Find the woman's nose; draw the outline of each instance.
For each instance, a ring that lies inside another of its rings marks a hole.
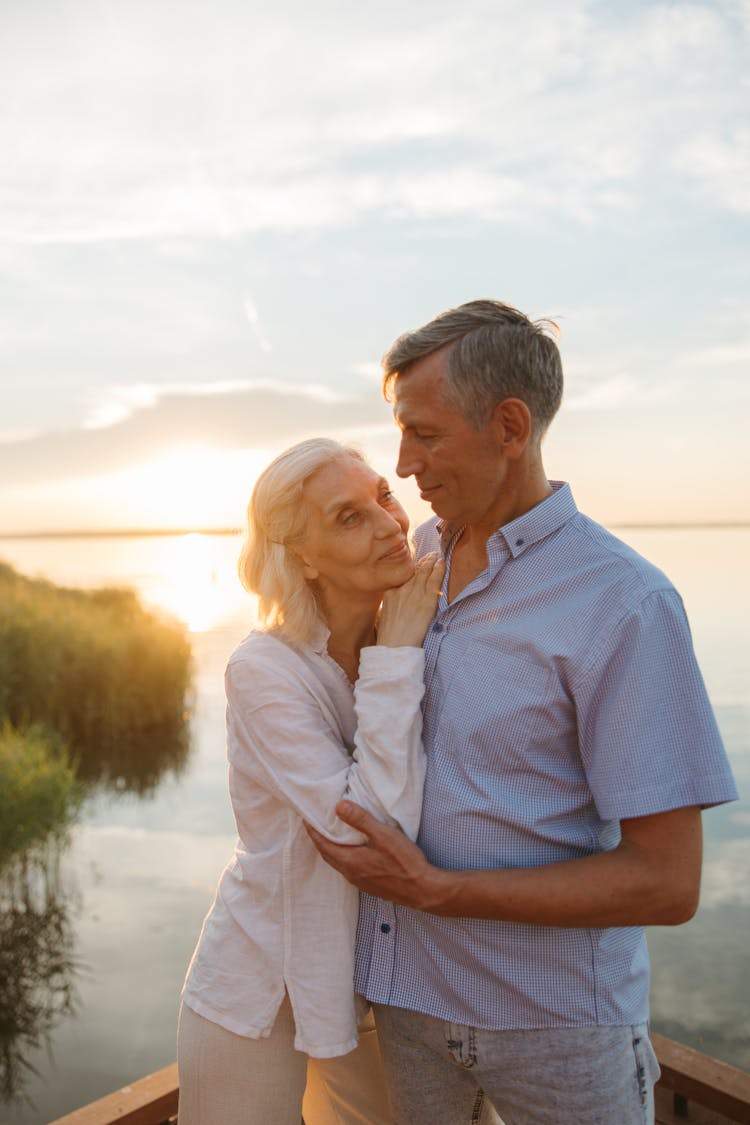
[[[394,514],[379,506],[380,517],[378,520],[376,533],[379,538],[388,538],[392,536],[396,533],[402,534],[404,530],[401,523]]]

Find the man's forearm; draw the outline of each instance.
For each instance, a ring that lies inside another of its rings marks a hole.
[[[650,868],[619,848],[612,852],[536,868],[482,870],[453,872],[431,867],[419,885],[413,902],[404,904],[442,916],[483,918],[549,926],[598,928],[635,925],[672,925],[687,921],[694,913],[697,903],[693,881],[654,878]]]
[[[561,927],[600,927],[681,923],[689,919],[697,909],[702,851],[700,810],[691,807],[622,822],[622,840],[615,850],[579,859],[529,868],[452,871],[429,865],[423,853],[402,834],[373,820],[363,809],[345,802],[339,814],[367,836],[366,844],[350,848],[335,845],[312,833],[322,856],[360,889],[397,903],[442,916],[482,918]]]

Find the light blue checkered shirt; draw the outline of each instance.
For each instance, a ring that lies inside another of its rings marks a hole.
[[[552,496],[490,537],[487,569],[449,605],[443,595],[426,641],[425,744],[428,762],[419,844],[431,862],[452,869],[526,867],[572,859],[615,847],[619,839],[619,820],[691,805],[710,805],[736,799],[736,789],[697,664],[681,600],[665,575],[577,509],[568,485],[554,483]],[[642,928],[576,929],[433,916],[362,895],[355,986],[371,1000],[425,1012],[442,1019],[492,1029],[635,1024],[648,1018],[648,956]],[[417,531],[419,554],[443,546],[449,557],[456,530],[431,521]]]

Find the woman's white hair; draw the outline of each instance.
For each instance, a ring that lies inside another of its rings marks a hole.
[[[292,642],[301,643],[311,640],[321,616],[314,588],[303,576],[301,556],[294,549],[302,544],[309,515],[303,500],[304,485],[313,474],[332,462],[349,458],[364,462],[366,458],[356,449],[326,438],[314,438],[296,444],[275,458],[258,477],[248,505],[246,531],[238,563],[239,576],[244,588],[258,596],[260,621],[267,628],[280,628]]]

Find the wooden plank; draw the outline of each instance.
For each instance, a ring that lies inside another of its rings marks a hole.
[[[161,1125],[177,1113],[178,1095],[177,1063],[173,1063],[165,1068],[50,1123],[48,1125]]]
[[[674,1103],[675,1093],[666,1087],[658,1084],[655,1091],[655,1125],[732,1125],[731,1120],[724,1115],[700,1105],[694,1101],[687,1103],[687,1116],[681,1113],[676,1112]]]
[[[657,1034],[653,1033],[651,1037],[662,1071],[660,1085],[687,1098],[689,1103],[696,1102],[742,1125],[750,1125],[750,1074]]]
[[[727,1122],[750,1125],[750,1074],[654,1033],[652,1039],[663,1073],[656,1091],[657,1125],[722,1125]],[[48,1124],[51,1125],[162,1125],[177,1113],[178,1091],[177,1067],[175,1063],[161,1070]],[[687,1099],[687,1117],[674,1109],[674,1093]]]

